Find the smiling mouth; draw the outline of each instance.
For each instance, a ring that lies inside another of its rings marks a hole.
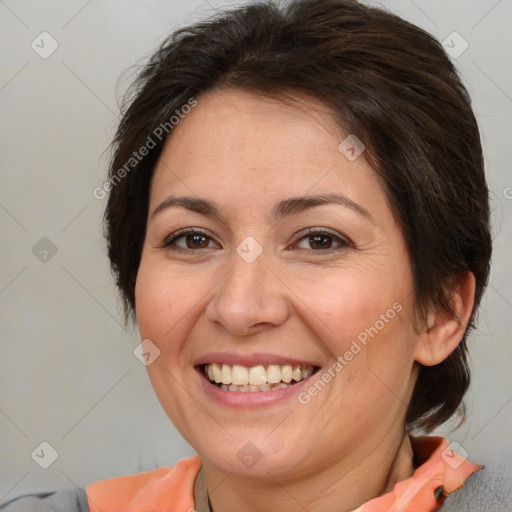
[[[266,366],[260,365],[249,367],[238,365],[232,365],[217,363],[209,363],[203,365],[203,371],[208,380],[214,385],[226,391],[243,392],[264,392],[287,388],[304,380],[317,371],[317,367],[310,365],[270,365]]]

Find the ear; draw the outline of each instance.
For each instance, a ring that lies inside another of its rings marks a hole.
[[[450,301],[456,317],[451,316],[449,312],[439,310],[430,312],[427,321],[427,325],[420,334],[414,360],[425,366],[432,366],[440,363],[448,357],[459,344],[464,334],[473,308],[475,292],[475,278],[473,273],[467,272],[455,283],[453,294]]]

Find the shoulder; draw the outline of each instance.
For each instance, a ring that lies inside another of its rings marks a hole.
[[[193,487],[201,465],[200,459],[198,455],[189,458],[180,460],[173,468],[161,467],[151,471],[107,479],[89,484],[85,489],[77,488],[45,493],[23,495],[6,502],[0,504],[0,512],[107,512],[127,510],[136,510],[142,512],[156,510],[180,509],[193,509]]]
[[[480,511],[491,512],[508,512],[512,510],[512,466],[511,462],[500,460],[487,465],[481,470],[471,475],[460,489],[449,495],[440,509],[440,512],[457,512],[462,510],[465,512],[476,512]]]
[[[193,489],[194,483],[201,466],[201,462],[198,454],[182,460],[172,467],[161,467],[152,471],[118,477],[90,484],[86,490],[91,512],[107,512],[125,510],[136,510],[140,512],[145,512],[153,510],[186,510],[193,507]]]
[[[0,505],[0,512],[89,512],[86,494],[84,489],[74,488],[76,489],[69,489],[53,492],[23,495],[6,502]]]

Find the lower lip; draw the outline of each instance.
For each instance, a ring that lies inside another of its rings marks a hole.
[[[252,408],[270,405],[287,400],[297,395],[303,387],[307,385],[312,377],[318,372],[316,371],[305,379],[297,383],[281,389],[269,391],[245,392],[227,391],[211,383],[200,366],[195,369],[199,375],[202,387],[207,395],[216,401],[224,405],[237,408]]]

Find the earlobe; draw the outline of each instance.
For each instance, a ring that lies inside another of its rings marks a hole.
[[[475,292],[475,278],[472,272],[467,272],[457,281],[456,286],[451,298],[451,303],[455,316],[444,310],[431,311],[428,316],[426,324],[419,337],[415,358],[417,362],[425,366],[432,366],[440,363],[450,355],[460,342],[466,330],[473,308]]]

